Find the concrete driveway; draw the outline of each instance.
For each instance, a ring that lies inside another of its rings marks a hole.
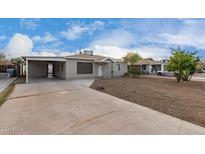
[[[205,81],[205,73],[195,73],[192,77],[192,79],[190,80],[195,81]]]
[[[205,134],[205,128],[195,125],[173,117],[164,114],[126,101],[120,99],[88,88],[88,87],[92,82],[92,80],[74,80],[72,81],[55,81],[38,83],[22,84],[16,85],[14,92],[0,109],[0,134]]]
[[[10,78],[6,79],[0,79],[0,92],[1,92],[15,80],[17,78]]]

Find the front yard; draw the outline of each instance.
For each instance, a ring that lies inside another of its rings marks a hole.
[[[176,81],[172,79],[155,78],[147,77],[140,77],[135,79],[131,78],[123,77],[122,78],[104,79],[99,79],[95,80],[93,84],[90,87],[97,90],[99,85],[102,85],[105,89],[101,91],[128,101],[156,110],[175,117],[197,124],[205,127],[205,82],[194,81],[186,82],[176,83]]]

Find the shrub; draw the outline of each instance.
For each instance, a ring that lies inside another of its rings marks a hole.
[[[140,70],[136,67],[130,67],[128,71],[128,73],[132,75],[133,77],[134,79],[135,77],[140,75]]]
[[[181,79],[185,81],[189,81],[191,78],[193,74],[196,70],[197,62],[198,64],[199,59],[196,55],[196,52],[191,53],[184,50],[181,50],[179,47],[178,49],[174,49],[171,56],[168,61],[166,67],[168,71],[171,71],[175,73],[176,75],[177,82],[180,82]]]

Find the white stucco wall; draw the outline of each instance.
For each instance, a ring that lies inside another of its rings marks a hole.
[[[54,71],[54,76],[58,77],[59,78],[65,79],[66,77],[66,62],[55,62],[53,63]]]
[[[103,67],[103,76],[106,77],[111,77],[111,69],[112,65],[111,67],[112,64],[110,63],[106,63],[108,64],[104,64]]]
[[[98,69],[100,64],[96,63],[92,61],[84,60],[74,60],[68,59],[66,62],[66,77],[67,79],[78,78],[83,78],[98,77]],[[107,77],[111,77],[111,67],[113,64],[113,76],[121,76],[127,73],[127,64],[123,63],[113,63],[110,62],[102,64],[102,76]],[[77,74],[77,62],[89,62],[93,63],[93,73],[91,74]],[[120,64],[120,72],[117,68],[117,64]]]
[[[113,67],[113,76],[115,77],[125,75],[123,74],[127,73],[128,69],[127,71],[127,64],[123,63],[110,63],[112,62],[105,64],[103,66],[103,76],[106,77],[111,77],[111,70],[112,70],[111,68]],[[117,65],[120,64],[120,69],[119,71]]]
[[[67,79],[78,78],[84,78],[97,77],[98,73],[98,65],[96,64],[92,61],[80,60],[74,60],[68,59],[66,63],[66,77]],[[91,74],[77,74],[77,62],[88,62],[93,63],[93,73]]]
[[[113,75],[116,76],[121,76],[125,74],[126,72],[127,74],[127,64],[124,63],[113,63],[113,72],[114,70]],[[119,64],[120,66],[120,70],[119,72],[117,65]]]

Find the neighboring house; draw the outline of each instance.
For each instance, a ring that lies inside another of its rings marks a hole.
[[[134,64],[133,64],[128,67],[133,66],[135,66],[139,68],[141,72],[141,73],[146,74],[157,74],[158,71],[166,71],[166,61],[165,59],[160,61],[154,61],[154,60],[150,58],[145,58],[147,59],[143,59]]]
[[[7,69],[15,69],[16,64],[8,60],[4,60],[0,61],[0,73],[6,73]]]
[[[17,66],[16,64],[8,60],[3,60],[1,61],[0,62],[0,79],[9,78],[15,76],[16,76]]]
[[[200,60],[202,61],[203,65],[202,72],[205,73],[205,59]]]
[[[3,76],[8,78],[9,77],[15,77],[24,76],[24,70],[25,66],[24,64],[20,64],[17,62],[9,60],[3,60],[1,61],[0,62],[0,70],[1,76],[0,78],[3,78]]]
[[[28,82],[30,78],[41,77],[53,77],[53,76],[64,79],[82,78],[101,77],[110,77],[121,76],[127,73],[127,64],[123,62],[123,61],[119,59],[115,59],[107,57],[97,55],[93,55],[93,52],[89,50],[85,50],[85,51],[79,53],[79,54],[62,57],[52,57],[32,56],[28,56],[22,57],[26,62],[26,82]]]

